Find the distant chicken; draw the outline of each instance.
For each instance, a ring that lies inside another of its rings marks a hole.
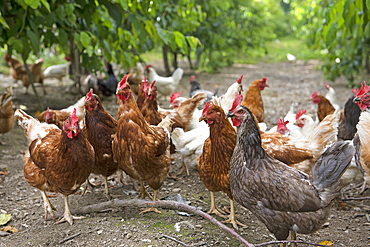
[[[316,91],[311,95],[310,102],[311,100],[314,104],[318,104],[317,116],[318,116],[319,121],[322,121],[327,115],[332,114],[335,110],[335,109],[328,99],[325,97],[321,95],[318,95],[318,92]],[[342,111],[340,121],[342,121],[344,117],[343,113]]]
[[[78,100],[75,104],[72,105],[67,108],[59,110],[53,110],[48,107],[46,111],[41,112],[38,118],[39,121],[57,125],[61,130],[63,125],[63,124],[66,118],[72,114],[75,108],[77,110],[76,112],[76,116],[77,116],[82,125],[79,127],[83,126],[83,121],[85,114],[85,105],[84,107],[85,96],[82,97],[82,98]]]
[[[91,145],[93,146],[95,153],[95,163],[93,167],[92,173],[104,176],[105,193],[109,199],[108,181],[106,177],[110,176],[118,170],[118,164],[113,160],[112,145],[112,135],[116,133],[117,129],[117,121],[108,113],[105,110],[98,95],[94,94],[92,88],[89,93],[85,96],[84,104],[85,102],[85,128],[83,131]]]
[[[128,79],[127,79],[131,87],[131,90],[137,95],[138,95],[139,89],[141,83],[144,79],[145,78],[144,73],[144,69],[141,63],[137,61],[136,66],[136,73],[135,73],[132,71],[130,71]]]
[[[356,134],[357,130],[356,126],[359,120],[360,114],[361,114],[361,110],[355,102],[353,102],[353,101],[355,97],[353,96],[346,101],[344,108],[344,117],[343,121],[339,123],[338,130],[338,139],[341,140],[352,140]]]
[[[327,98],[333,106],[334,108],[338,110],[341,109],[341,108],[338,102],[335,90],[330,86],[328,84],[324,83],[325,86],[328,91],[326,95],[325,94],[325,98]]]
[[[62,81],[63,78],[69,75],[69,70],[71,63],[70,61],[66,61],[68,62],[63,64],[52,65],[46,68],[43,72],[45,78],[55,78],[59,80],[60,81]]]
[[[235,201],[251,211],[261,222],[265,224],[269,231],[274,234],[277,240],[286,240],[291,231],[292,239],[296,241],[296,233],[309,234],[319,230],[326,221],[330,214],[330,209],[333,201],[339,194],[339,179],[347,168],[354,154],[354,147],[341,141],[335,143],[320,156],[313,166],[309,176],[306,174],[284,164],[268,155],[261,145],[261,137],[251,111],[242,105],[229,112],[227,116],[237,118],[240,124],[237,128],[237,143],[230,164],[230,184],[232,195]]]
[[[76,110],[64,121],[63,130],[54,125],[42,123],[18,109],[15,113],[15,115],[23,129],[30,143],[29,148],[25,154],[23,159],[24,165],[24,176],[26,181],[32,186],[40,190],[44,201],[45,219],[47,218],[48,212],[55,219],[52,206],[45,192],[52,192],[61,193],[64,198],[65,208],[63,217],[58,223],[66,221],[73,225],[73,219],[80,219],[85,218],[72,216],[69,207],[68,196],[75,193],[85,181],[91,173],[94,163],[95,158],[94,149],[83,134],[81,134],[76,114]]]
[[[151,65],[147,65],[146,68],[147,73],[149,82],[151,83],[156,80],[156,85],[158,92],[166,98],[171,95],[172,92],[178,87],[179,83],[182,78],[184,72],[182,68],[178,68],[173,72],[172,76],[168,77],[159,76],[155,70]]]
[[[8,132],[12,130],[16,119],[14,115],[13,105],[12,98],[13,93],[12,86],[8,86],[6,90],[2,94],[0,97],[0,134],[3,134]]]
[[[211,194],[211,208],[207,213],[209,214],[214,213],[223,217],[221,210],[216,207],[214,193],[220,191],[226,193],[230,200],[231,211],[228,220],[223,223],[231,223],[236,230],[238,225],[245,226],[236,220],[234,208],[234,203],[230,188],[229,171],[230,160],[236,144],[236,135],[235,130],[230,123],[225,117],[225,113],[217,101],[213,101],[213,104],[207,103],[202,113],[200,121],[204,120],[209,125],[210,135],[207,139],[204,144],[203,152],[199,158],[198,172],[201,179]]]
[[[262,98],[261,93],[265,88],[265,87],[269,87],[266,83],[267,78],[263,78],[258,80],[253,81],[247,92],[242,104],[243,105],[251,110],[255,117],[257,118],[258,122],[264,122],[264,107]]]
[[[141,186],[140,197],[144,198],[147,192],[143,185],[145,181],[154,189],[153,202],[157,199],[158,190],[162,186],[163,182],[166,177],[170,167],[170,133],[172,121],[168,118],[166,118],[156,126],[149,125],[146,121],[138,108],[127,80],[126,74],[117,87],[116,93],[119,103],[119,107],[117,113],[118,122],[117,123],[117,131],[113,139],[112,147],[114,160],[118,163],[119,168],[123,170],[130,176],[135,179],[140,180]],[[158,209],[150,208],[143,211],[141,213],[153,211],[158,213]]]
[[[204,90],[199,82],[195,80],[195,76],[193,74],[190,78],[190,82],[191,86],[190,91],[190,97],[192,97],[196,94],[201,92],[206,93],[207,97],[206,100],[209,101],[213,98],[211,97],[217,96],[219,89],[219,87],[216,89],[214,93],[210,91],[206,90]]]
[[[6,62],[11,65],[10,72],[14,79],[22,81],[22,85],[27,88],[25,94],[28,94],[28,88],[30,84],[30,80],[25,67],[24,68],[24,64],[19,62],[19,61],[14,58],[10,58],[8,52],[5,57]],[[34,64],[28,66],[29,69],[34,83],[38,83],[42,84],[44,96],[46,93],[45,88],[43,83],[44,77],[44,75],[42,71],[43,59],[44,58],[40,58],[36,60]]]
[[[114,73],[113,68],[111,63],[107,62],[106,63],[106,68],[108,76],[108,79],[106,80],[102,79],[98,80],[98,83],[101,88],[101,93],[105,96],[110,96],[115,94],[115,91],[117,87],[118,81]]]

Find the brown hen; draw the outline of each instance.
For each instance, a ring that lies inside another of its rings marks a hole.
[[[3,134],[8,132],[12,130],[16,119],[14,115],[13,105],[12,98],[13,93],[12,86],[8,86],[6,90],[0,97],[0,134]]]
[[[85,181],[91,173],[95,158],[94,149],[83,134],[79,132],[80,130],[77,118],[74,111],[64,122],[62,131],[56,126],[40,122],[18,109],[15,113],[20,125],[24,128],[26,136],[30,142],[30,146],[23,159],[24,164],[24,176],[26,181],[32,186],[40,190],[44,201],[45,218],[46,220],[48,211],[55,220],[50,202],[47,197],[45,192],[55,192],[63,194],[65,205],[64,217],[57,223],[67,221],[72,225],[74,219],[80,219],[85,217],[75,217],[71,215],[69,207],[68,196],[76,192]]]
[[[310,102],[311,100],[314,104],[318,104],[317,115],[320,122],[328,115],[334,113],[335,109],[328,99],[322,95],[318,95],[318,92],[316,91],[311,95]],[[341,111],[341,116],[339,121],[342,121],[344,118],[344,114],[342,110]]]
[[[261,91],[265,89],[265,87],[269,87],[266,83],[267,78],[263,78],[258,80],[253,81],[247,92],[245,97],[242,103],[241,104],[250,109],[255,117],[257,118],[258,122],[264,122],[264,109],[263,100],[261,95]]]
[[[223,223],[231,223],[234,228],[238,228],[237,224],[245,226],[235,219],[234,203],[230,188],[229,173],[229,167],[230,161],[236,142],[236,135],[235,130],[231,125],[229,121],[225,118],[225,114],[221,106],[217,104],[218,102],[214,99],[213,104],[207,103],[199,120],[200,121],[204,120],[209,126],[210,134],[204,144],[203,151],[198,160],[198,171],[201,179],[211,194],[211,208],[207,213],[209,214],[214,213],[222,217],[222,211],[216,207],[215,203],[214,192],[223,191],[230,199],[230,203],[231,211],[228,220]]]
[[[84,133],[90,143],[93,147],[95,152],[95,163],[93,168],[92,173],[104,176],[105,192],[108,198],[110,198],[109,194],[107,177],[110,176],[118,170],[118,164],[113,160],[112,145],[112,135],[116,133],[117,129],[117,121],[108,113],[105,110],[98,95],[94,94],[92,88],[85,98],[85,126]]]
[[[144,182],[145,180],[150,187],[154,189],[153,202],[157,197],[158,191],[167,175],[170,167],[170,150],[169,152],[171,120],[166,118],[156,126],[148,124],[138,108],[127,80],[127,75],[126,75],[119,84],[116,92],[119,103],[117,131],[114,137],[112,147],[114,159],[118,164],[120,168],[126,172],[130,176],[135,179],[140,180],[141,184],[140,195],[143,199],[145,195]],[[159,212],[158,210],[151,208],[142,212],[147,212],[152,211]]]

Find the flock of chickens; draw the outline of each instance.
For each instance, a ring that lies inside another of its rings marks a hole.
[[[343,112],[336,102],[334,89],[327,85],[328,94],[324,96],[313,93],[310,100],[318,105],[317,119],[313,120],[303,108],[295,113],[293,105],[285,117],[279,120],[277,126],[267,130],[264,121],[264,109],[261,91],[268,87],[266,78],[253,81],[245,94],[242,84],[242,77],[228,88],[227,92],[220,97],[215,93],[204,90],[196,82],[190,98],[182,97],[175,91],[184,72],[178,68],[171,77],[160,77],[150,65],[145,68],[148,74],[149,82],[141,73],[125,75],[118,84],[115,92],[119,105],[116,119],[106,112],[98,95],[91,90],[75,104],[65,109],[57,110],[48,109],[36,119],[19,109],[13,112],[11,99],[12,91],[11,86],[0,98],[0,128],[12,128],[16,117],[24,130],[30,145],[23,158],[25,180],[32,186],[40,190],[44,201],[45,217],[49,214],[54,218],[53,208],[45,192],[59,192],[65,197],[65,209],[63,217],[59,222],[68,221],[71,225],[74,219],[84,218],[71,215],[67,196],[76,192],[92,173],[104,176],[105,192],[109,198],[107,178],[119,169],[140,182],[140,197],[150,196],[155,202],[159,190],[167,176],[170,168],[172,153],[179,152],[182,156],[184,169],[188,170],[188,164],[197,164],[200,177],[211,194],[211,207],[208,213],[214,213],[223,217],[236,228],[241,224],[235,217],[234,200],[254,213],[279,240],[286,240],[290,231],[294,240],[296,233],[309,234],[319,229],[328,218],[331,205],[342,187],[357,179],[364,177],[363,192],[370,181],[370,160],[367,145],[370,133],[369,123],[370,114],[367,110],[370,105],[370,87],[364,83],[346,103]],[[231,210],[228,216],[215,205],[214,193],[220,191],[225,192],[230,199]],[[158,93],[166,97],[171,95],[171,110],[160,108],[157,102]],[[145,182],[154,190],[153,196],[146,191]],[[160,212],[153,207],[141,212]],[[206,102],[202,110],[197,109]]]

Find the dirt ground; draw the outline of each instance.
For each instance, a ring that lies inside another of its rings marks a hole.
[[[84,220],[75,220],[72,226],[67,223],[58,224],[44,220],[44,212],[40,192],[26,183],[23,177],[23,153],[27,148],[27,141],[22,128],[17,123],[12,131],[0,136],[0,171],[7,170],[9,175],[0,175],[0,209],[10,213],[12,218],[8,224],[17,228],[19,232],[0,238],[0,246],[182,246],[162,235],[171,236],[191,246],[240,246],[239,242],[208,221],[198,216],[182,216],[171,210],[161,209],[162,214],[149,213],[139,216],[139,209],[132,207],[119,208],[86,215]],[[318,106],[308,101],[312,93],[317,90],[322,94],[326,93],[322,71],[315,69],[318,65],[317,61],[300,62],[295,63],[261,64],[252,65],[236,64],[232,67],[223,69],[219,74],[196,74],[198,80],[204,88],[212,91],[219,85],[221,94],[244,73],[243,85],[246,91],[254,79],[266,77],[268,86],[263,92],[266,122],[269,128],[276,124],[278,117],[284,117],[293,101],[296,103],[296,110],[303,108],[307,109],[307,113],[314,115]],[[334,241],[335,246],[368,246],[370,242],[369,238],[370,223],[366,216],[370,207],[368,199],[363,201],[346,201],[348,207],[344,208],[337,205],[332,208],[330,217],[325,227],[312,235],[299,235],[297,239],[317,243],[327,239]],[[205,212],[210,208],[210,196],[199,177],[196,166],[190,168],[190,177],[185,174],[178,175],[178,179],[166,179],[159,193],[159,199],[179,192],[192,206],[201,207]],[[261,222],[247,210],[236,204],[237,219],[248,226],[236,231],[248,241],[255,244],[274,240],[273,236]],[[47,80],[46,85],[47,94],[42,100],[44,105],[54,109],[62,109],[76,102],[79,97],[63,93],[68,83],[63,85],[55,80]],[[25,89],[19,84],[14,84],[13,79],[3,76],[0,80],[0,94],[9,85],[14,85],[14,94],[13,101],[16,109],[22,105],[27,107],[27,112],[33,115],[40,110],[31,89],[28,95],[24,95]],[[78,194],[70,196],[70,207],[75,208],[106,201],[102,186],[84,196]],[[117,199],[132,198],[137,196],[133,190],[132,184],[121,186],[118,182],[118,174],[109,179],[111,193]],[[342,78],[333,83],[327,82],[335,88],[339,102],[342,106],[352,93],[347,87],[346,81]],[[179,87],[185,97],[189,94],[189,79],[191,72],[185,62],[179,62],[186,71]],[[102,98],[105,109],[115,117],[118,106],[115,97]],[[229,200],[224,193],[216,193],[216,203],[220,208],[229,207]],[[63,211],[64,203],[61,195],[55,195],[50,200],[59,212]],[[170,171],[176,174],[180,169],[180,156],[175,154],[175,158]],[[366,191],[363,195],[358,195],[354,189],[345,194],[352,197],[369,196],[370,192]],[[90,181],[101,182],[103,177],[91,176]],[[182,221],[180,231],[176,232],[174,225]],[[161,106],[165,108],[169,106],[169,101],[160,101]],[[76,234],[80,234],[66,241],[63,240]],[[41,87],[37,86],[38,93],[42,94]],[[156,63],[159,72],[163,69]],[[215,215],[219,221],[223,219]]]

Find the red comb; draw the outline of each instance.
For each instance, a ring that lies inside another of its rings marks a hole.
[[[154,85],[156,81],[155,79],[151,84],[150,87],[152,90],[154,87]]]
[[[177,92],[175,90],[175,93],[172,93],[170,100],[170,104],[172,104],[176,98],[177,99],[181,94],[181,91]]]
[[[353,88],[351,91],[355,94],[357,95],[357,93],[361,90],[357,88]]]
[[[237,81],[238,84],[241,84],[243,76],[245,75],[243,73],[241,76]]]
[[[240,93],[238,94],[239,93],[235,93],[235,98],[232,105],[231,109],[228,110],[231,111],[235,109],[236,107],[240,105],[243,99],[243,97]]]
[[[77,116],[76,115],[76,109],[75,107],[71,117],[72,119],[72,126],[73,126],[77,123],[78,123],[79,120]]]
[[[123,78],[119,84],[119,87],[121,87],[126,83],[128,75],[126,73]]]
[[[288,119],[287,121],[283,121],[285,120],[280,118],[278,119],[277,130],[278,130],[282,127],[287,127],[285,126],[289,123]]]
[[[91,88],[89,92],[86,94],[85,101],[90,101],[93,93],[93,89]]]
[[[47,109],[46,113],[45,118],[49,118],[50,116],[49,107],[47,107]]]
[[[43,62],[43,59],[42,56],[39,60],[39,62]]]
[[[306,110],[304,109],[300,110],[296,113],[296,120],[298,120],[302,115],[306,113]]]
[[[366,85],[366,84],[365,80],[363,84],[361,84],[361,88],[356,95],[356,97],[360,97],[362,95],[369,92],[370,90],[370,86]]]
[[[147,70],[151,67],[153,67],[151,65],[147,65],[145,69],[146,70]]]
[[[327,83],[324,83],[325,86],[329,91],[330,87]]]
[[[262,80],[264,82],[268,81],[267,80],[267,78],[263,77]]]
[[[190,80],[191,83],[194,79],[195,81],[196,76],[195,78],[195,75],[191,75]]]
[[[202,115],[204,115],[207,110],[210,106],[210,102],[208,101],[205,106],[202,112]]]
[[[317,98],[316,97],[318,93],[318,91],[316,91],[311,95],[311,99]]]

